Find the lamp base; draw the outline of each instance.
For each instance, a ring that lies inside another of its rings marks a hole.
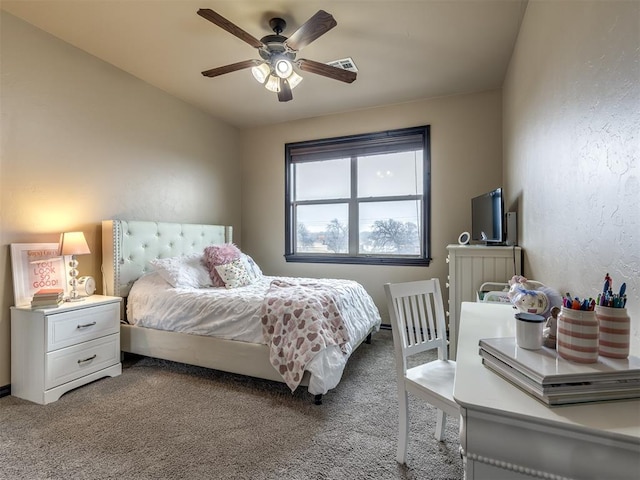
[[[65,302],[78,302],[83,301],[86,299],[83,297],[77,297],[73,298],[69,297],[70,298],[65,299]]]
[[[69,302],[79,302],[84,300],[84,297],[81,297],[77,289],[77,280],[78,272],[77,268],[78,266],[78,262],[75,255],[73,255],[69,264],[70,268],[69,274],[71,278],[70,282],[71,290],[68,298],[64,301]]]

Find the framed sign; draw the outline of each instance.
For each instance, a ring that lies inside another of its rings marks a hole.
[[[71,256],[60,257],[58,243],[31,243],[27,244],[11,244],[11,259],[13,279],[15,306],[29,306],[35,292],[41,289],[62,288],[66,297],[69,292],[70,269],[69,264]]]

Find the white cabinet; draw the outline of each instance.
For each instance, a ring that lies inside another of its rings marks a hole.
[[[459,245],[453,244],[447,246],[448,253],[449,273],[447,286],[449,287],[449,303],[448,307],[449,325],[450,358],[456,359],[460,309],[462,301],[475,301],[477,291],[484,282],[506,283],[515,275],[521,275],[522,255],[521,247],[512,246]]]
[[[116,376],[121,373],[120,352],[120,298],[95,295],[78,302],[66,303],[56,308],[34,309],[27,307],[11,307],[11,395],[44,405],[56,401],[65,392],[105,376]]]

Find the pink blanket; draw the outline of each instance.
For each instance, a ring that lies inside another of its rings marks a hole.
[[[266,297],[262,305],[261,316],[264,340],[270,348],[270,362],[282,376],[290,389],[294,391],[300,383],[306,366],[318,353],[330,346],[338,345],[346,355],[345,345],[350,340],[336,303],[337,293],[327,284],[274,280],[271,284]]]

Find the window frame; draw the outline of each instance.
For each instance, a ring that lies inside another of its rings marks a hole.
[[[291,143],[285,143],[285,258],[286,262],[415,266],[429,266],[431,259],[430,223],[431,217],[431,183],[430,125],[414,127]],[[390,200],[419,200],[420,195],[357,198],[357,180],[357,155],[391,152],[409,149],[413,146],[421,145],[423,152],[423,181],[421,231],[421,256],[411,256],[357,253],[358,249],[359,228],[352,234],[352,226],[358,226],[358,206],[362,203]],[[319,205],[323,203],[332,204],[339,202],[348,203],[349,212],[349,253],[341,254],[294,253],[297,229],[294,212],[297,205]],[[350,158],[351,186],[349,199],[333,198],[329,200],[293,201],[293,190],[294,180],[293,165],[307,161],[330,160],[336,158]]]

